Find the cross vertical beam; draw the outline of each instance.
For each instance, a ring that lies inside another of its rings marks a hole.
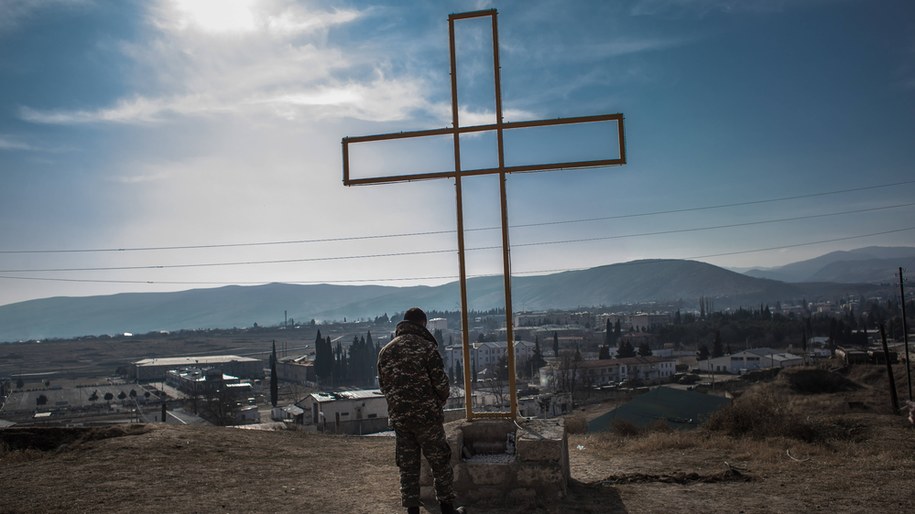
[[[548,120],[537,120],[507,123],[503,120],[498,35],[497,11],[493,9],[449,15],[449,39],[452,117],[452,126],[447,128],[343,138],[343,183],[348,186],[446,178],[453,178],[455,182],[458,255],[461,305],[462,352],[465,393],[465,407],[467,419],[493,417],[514,419],[518,415],[511,282],[511,266],[506,181],[509,173],[600,167],[626,164],[623,114],[607,114]],[[499,178],[506,333],[506,345],[509,382],[510,412],[473,412],[471,390],[473,382],[470,350],[463,206],[462,178],[467,177],[497,174]],[[581,161],[568,161],[508,166],[505,160],[504,131],[513,129],[604,122],[616,123],[618,132],[617,146],[618,157]],[[462,127],[459,118],[455,37],[455,21],[489,16],[491,20],[496,120],[494,124]],[[451,135],[454,157],[454,168],[450,171],[439,171],[361,178],[353,178],[350,174],[349,146],[358,143],[407,139]],[[462,169],[460,135],[495,131],[497,143],[498,163],[496,168]]]
[[[471,382],[471,369],[470,362],[468,306],[466,284],[467,279],[466,272],[464,229],[463,220],[463,204],[460,147],[460,139],[458,130],[460,126],[459,119],[457,87],[457,70],[456,59],[454,15],[449,17],[449,38],[451,87],[453,140],[456,204],[458,251],[461,307],[463,376],[465,396],[465,413],[468,420],[472,418],[472,395],[468,393]]]
[[[449,15],[449,40],[451,75],[452,119],[455,160],[456,181],[459,266],[461,285],[463,351],[465,394],[465,409],[469,419],[473,417],[472,398],[467,392],[467,386],[472,383],[470,366],[471,358],[470,354],[468,312],[466,292],[466,271],[463,229],[463,204],[461,184],[459,114],[458,104],[455,20],[489,16],[491,19],[496,127],[501,224],[503,272],[503,281],[506,323],[506,344],[510,405],[509,417],[513,418],[517,417],[516,374],[513,330],[511,284],[511,268],[508,215],[504,147],[503,123],[499,55],[497,13],[494,9]],[[478,414],[478,418],[486,416]]]

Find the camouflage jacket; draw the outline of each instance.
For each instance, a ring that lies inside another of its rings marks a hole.
[[[404,426],[423,426],[443,422],[443,406],[449,395],[449,382],[434,338],[424,326],[403,320],[397,326],[394,339],[379,351],[377,367],[380,387],[387,400],[389,417],[393,427]]]

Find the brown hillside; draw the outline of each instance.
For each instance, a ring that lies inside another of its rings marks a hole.
[[[688,433],[655,432],[625,437],[614,434],[572,434],[569,443],[572,479],[569,497],[562,503],[534,506],[475,506],[469,511],[502,514],[521,512],[557,513],[564,512],[902,512],[911,510],[911,486],[915,471],[915,432],[901,416],[888,413],[884,380],[869,371],[846,375],[856,388],[835,377],[820,378],[828,384],[839,384],[840,392],[798,394],[791,386],[800,381],[809,389],[814,378],[784,375],[771,383],[758,385],[740,397],[734,411],[720,418],[724,431],[703,429]],[[135,425],[106,428],[62,429],[13,428],[0,431],[0,512],[329,512],[352,513],[401,512],[392,438],[331,436],[291,431],[260,431],[229,428]],[[766,416],[773,435],[728,435],[727,429],[740,427],[741,416]],[[820,435],[806,438],[811,427]]]

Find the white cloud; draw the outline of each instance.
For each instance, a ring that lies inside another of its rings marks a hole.
[[[164,122],[175,116],[210,116],[224,114],[271,114],[289,120],[299,119],[307,115],[311,119],[341,118],[345,117],[382,122],[405,119],[413,112],[427,107],[422,92],[424,86],[421,80],[407,78],[396,80],[378,77],[369,83],[325,84],[286,90],[274,93],[255,91],[240,92],[252,96],[236,96],[239,92],[215,90],[211,92],[181,96],[152,98],[139,96],[120,100],[113,106],[95,110],[40,110],[24,107],[19,112],[21,118],[32,123],[67,125],[95,123],[151,124]]]
[[[401,120],[418,110],[427,110],[428,106],[422,92],[426,85],[421,79],[406,77],[398,79],[389,79],[378,73],[372,82],[362,83],[350,82],[331,85],[321,85],[311,89],[296,89],[250,101],[252,105],[264,104],[273,108],[277,114],[287,119],[297,119],[307,115],[313,118],[350,118],[382,122]]]
[[[161,11],[160,23],[165,27],[172,27],[179,30],[184,30],[194,28],[208,32],[249,32],[256,29],[257,22],[254,10],[255,4],[254,0],[171,0],[166,3]]]
[[[179,114],[188,115],[225,110],[224,106],[201,95],[166,98],[148,98],[139,96],[129,99],[118,100],[114,106],[95,110],[78,110],[74,111],[60,110],[39,110],[26,107],[20,108],[20,117],[27,121],[35,123],[68,125],[74,124],[104,122],[113,123],[152,123],[162,121],[166,114]]]
[[[289,2],[238,2],[232,5],[237,13],[221,13],[222,2],[187,3],[164,1],[150,9],[150,21],[155,30],[152,40],[121,43],[121,51],[149,76],[136,78],[137,87],[134,94],[97,109],[49,110],[20,107],[20,118],[34,123],[51,124],[113,123],[134,124],[158,123],[181,117],[246,114],[268,114],[286,119],[343,117],[379,121],[400,120],[426,108],[423,78],[382,72],[384,59],[361,52],[346,53],[342,48],[328,46],[322,34],[330,27],[358,20],[363,14],[354,10],[310,11]],[[398,56],[386,49],[388,59]],[[363,76],[367,79],[356,80],[353,76]]]
[[[19,151],[30,152],[53,153],[72,152],[75,148],[68,146],[56,146],[45,144],[37,144],[25,141],[21,137],[0,134],[0,151]]]
[[[73,8],[83,8],[94,5],[94,0],[0,0],[0,35],[20,29],[25,24],[35,17],[39,15],[41,11],[50,9]]]
[[[113,182],[126,185],[141,184],[164,181],[174,177],[174,172],[170,169],[166,167],[141,166],[144,170],[134,174],[126,175],[118,175],[111,178]]]
[[[680,46],[689,42],[689,40],[684,38],[658,38],[634,37],[632,38],[620,38],[610,41],[590,46],[587,55],[592,58],[612,57],[658,50]]]
[[[331,12],[307,14],[303,12],[298,8],[292,6],[276,16],[272,16],[267,19],[267,26],[271,33],[279,35],[286,35],[306,33],[324,29],[337,25],[348,23],[354,21],[360,17],[360,12],[353,10],[335,10]]]
[[[38,150],[31,145],[22,142],[16,139],[0,135],[0,150],[11,150],[15,151],[18,150],[27,151]]]
[[[150,7],[150,18],[153,25],[165,32],[197,32],[228,35],[259,32],[272,34],[278,36],[286,36],[322,32],[334,26],[351,22],[359,18],[362,13],[353,9],[337,9],[322,12],[307,9],[296,3],[285,0],[162,0]]]

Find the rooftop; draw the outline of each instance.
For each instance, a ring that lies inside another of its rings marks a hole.
[[[219,355],[215,356],[192,356],[164,358],[155,358],[141,359],[132,363],[136,366],[173,366],[177,367],[198,365],[205,364],[216,364],[230,362],[258,362],[261,360],[248,357],[244,357],[233,355]]]
[[[342,400],[352,400],[378,398],[383,398],[384,396],[382,392],[376,389],[377,390],[358,390],[331,392],[322,392],[312,393],[310,396],[320,402],[324,402]]]

